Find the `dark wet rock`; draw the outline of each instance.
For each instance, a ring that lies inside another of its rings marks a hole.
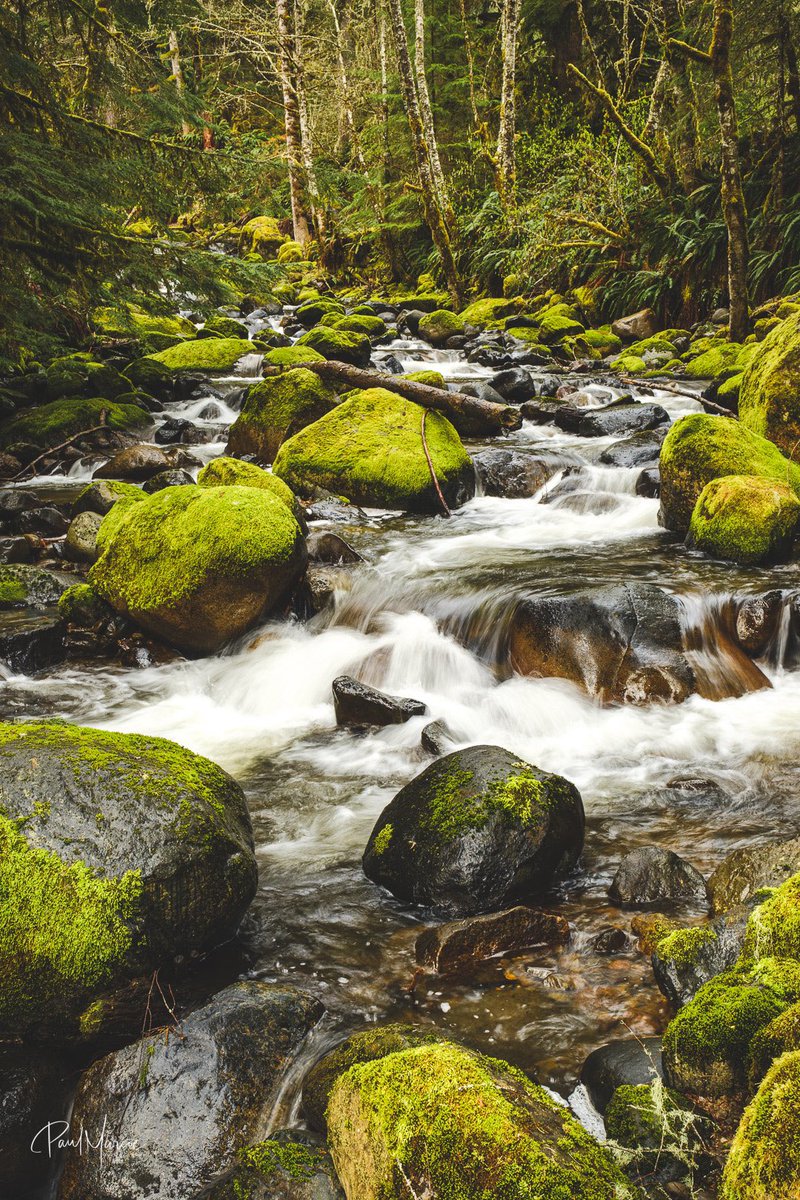
[[[363,561],[362,556],[340,536],[330,531],[315,530],[310,533],[307,539],[307,547],[310,561],[332,565],[355,564]]]
[[[70,522],[59,509],[52,506],[42,506],[22,512],[16,522],[18,531],[22,534],[37,534],[47,537],[57,538],[65,533]]]
[[[203,436],[198,428],[190,420],[169,416],[155,432],[154,440],[158,445],[181,443],[191,443],[201,441]]]
[[[0,661],[16,674],[32,675],[62,661],[67,656],[64,643],[65,625],[56,613],[2,612],[0,616]]]
[[[349,591],[352,585],[352,567],[348,566],[323,565],[311,563],[308,568],[305,581],[310,599],[311,611],[316,612],[321,612],[332,602],[336,592]]]
[[[344,727],[381,726],[404,723],[414,717],[424,715],[428,709],[424,703],[411,699],[387,695],[348,676],[342,676],[334,679],[332,687],[337,724]]]
[[[702,776],[683,775],[673,777],[667,781],[666,787],[670,792],[677,793],[680,798],[692,802],[715,805],[722,805],[730,800],[730,796],[716,781]]]
[[[174,1031],[161,1030],[94,1063],[83,1076],[75,1100],[71,1123],[95,1134],[105,1125],[107,1147],[103,1157],[67,1151],[58,1200],[185,1200],[198,1196],[224,1172],[240,1162],[240,1153],[255,1142],[266,1105],[279,1078],[323,1011],[317,1000],[291,988],[251,980],[231,985],[182,1021]]]
[[[666,431],[657,429],[639,432],[605,449],[599,456],[599,461],[605,465],[630,468],[653,464],[657,464],[661,447]]]
[[[431,754],[438,755],[444,754],[455,744],[456,738],[443,720],[436,720],[424,727],[421,736],[421,742],[422,748]]]
[[[57,603],[67,584],[63,579],[42,568],[24,564],[0,565],[0,610],[24,607],[39,609],[45,609]]]
[[[458,387],[458,391],[464,394],[469,395],[488,403],[493,403],[502,405],[506,403],[504,397],[488,382],[481,381],[472,383],[460,383]]]
[[[0,726],[0,814],[17,829],[12,841],[0,828],[16,882],[0,928],[0,1036],[28,1034],[32,1039],[97,1039],[114,1013],[110,997],[127,994],[131,980],[147,976],[173,957],[213,947],[233,935],[256,890],[257,876],[249,814],[241,787],[215,764],[165,740],[86,729],[68,723],[44,721]],[[134,1030],[140,1029],[147,986],[127,1016]],[[35,889],[29,896],[21,879]]]
[[[572,465],[572,461],[568,456],[546,452],[532,453],[521,450],[492,447],[473,455],[473,461],[480,486],[485,495],[509,498],[525,498],[535,495],[556,474]]]
[[[520,412],[524,419],[529,420],[537,424],[549,424],[554,422],[557,414],[563,406],[563,402],[550,398],[543,398],[524,402],[520,407]]]
[[[606,955],[612,955],[624,950],[627,944],[627,935],[623,929],[614,926],[610,926],[603,929],[597,934],[592,943],[596,953]]]
[[[779,590],[773,590],[761,595],[749,597],[742,601],[736,614],[735,629],[736,640],[745,652],[755,658],[763,655],[777,634],[784,607],[784,594]]]
[[[41,502],[38,496],[33,492],[22,489],[14,489],[0,492],[0,523],[14,528],[17,520],[21,514],[35,508],[39,507]]]
[[[64,548],[64,556],[71,561],[80,562],[94,562],[97,556],[97,537],[103,518],[97,513],[86,511],[74,517],[68,528]]]
[[[689,863],[673,852],[656,846],[646,846],[630,851],[621,861],[608,891],[611,900],[625,907],[638,907],[661,903],[673,904],[686,903],[706,908],[708,901],[706,883],[702,875]]]
[[[153,494],[168,487],[191,485],[195,482],[191,474],[182,468],[172,467],[153,476],[143,484],[142,491],[147,494]]]
[[[665,409],[658,405],[635,402],[628,404],[615,404],[595,409],[574,408],[568,404],[563,404],[554,417],[556,425],[564,431],[586,437],[614,436],[652,430],[670,420]]]
[[[725,913],[739,905],[752,903],[753,899],[760,889],[777,887],[794,875],[800,873],[800,836],[789,840],[741,848],[728,855],[707,880],[713,913]]]
[[[121,450],[104,464],[96,469],[93,475],[93,479],[111,479],[143,481],[169,468],[171,464],[163,451],[154,446],[139,444]]]
[[[656,467],[643,469],[636,480],[635,490],[637,495],[646,498],[658,498],[660,494],[660,470]]]
[[[0,479],[7,480],[12,480],[21,472],[23,465],[22,461],[12,454],[5,451],[0,451]]]
[[[301,1110],[303,1116],[312,1129],[322,1132],[326,1129],[325,1115],[331,1091],[337,1079],[355,1064],[375,1061],[389,1054],[424,1045],[430,1045],[443,1039],[434,1027],[420,1025],[390,1024],[370,1028],[353,1034],[330,1051],[311,1068],[303,1081]]]
[[[360,507],[335,496],[324,489],[314,489],[311,495],[311,502],[307,508],[307,518],[309,522],[315,520],[346,524],[361,524],[367,521],[366,513]]]
[[[652,954],[652,962],[655,979],[662,993],[676,1006],[687,1004],[703,984],[735,964],[743,949],[750,908],[739,906],[708,925],[675,930],[657,943]]]
[[[508,648],[510,664],[519,674],[542,677],[568,678],[582,685],[589,694],[605,701],[644,703],[654,700],[681,702],[695,690],[695,676],[682,648],[681,610],[675,597],[649,584],[631,583],[561,596],[531,596],[519,602],[511,623]]]
[[[653,337],[659,332],[657,316],[651,308],[645,308],[632,314],[618,319],[611,324],[611,332],[625,342],[634,342]]]
[[[531,373],[523,367],[513,367],[499,373],[492,378],[491,385],[500,395],[506,403],[521,404],[532,399],[536,392],[535,384]]]
[[[473,746],[438,759],[404,787],[383,811],[372,832],[362,861],[366,875],[405,902],[431,907],[447,915],[464,916],[500,910],[512,903],[537,900],[554,880],[575,866],[583,845],[584,811],[578,790],[564,778],[538,770],[498,746]]]
[[[31,1048],[8,1045],[0,1049],[0,1195],[11,1200],[26,1200],[37,1189],[42,1186],[55,1169],[57,1156],[48,1156],[47,1134],[36,1136],[52,1121],[54,1128],[66,1116],[69,1085],[67,1067],[51,1055],[41,1055]]]
[[[614,1093],[619,1086],[650,1084],[656,1078],[663,1079],[661,1039],[657,1037],[618,1039],[600,1047],[588,1055],[581,1069],[580,1079],[587,1090],[594,1106],[603,1115]]]
[[[240,1152],[241,1164],[227,1173],[208,1191],[203,1192],[202,1200],[345,1200],[327,1146],[318,1135],[299,1129],[286,1129],[275,1132],[267,1139]]]
[[[0,538],[0,564],[29,564],[34,562],[38,556],[40,544],[37,535],[21,535],[16,537]]]
[[[397,323],[398,331],[405,331],[409,333],[413,336],[417,335],[419,331],[419,325],[425,314],[421,309],[407,309],[400,312]]]
[[[507,910],[451,922],[425,930],[417,937],[415,944],[416,963],[433,969],[442,974],[463,971],[475,962],[535,947],[560,945],[568,941],[570,934],[569,922],[562,916],[524,906],[517,906]]]
[[[698,1179],[708,1174],[713,1165],[705,1146],[713,1131],[711,1123],[699,1117],[685,1098],[673,1090],[666,1088],[657,1096],[650,1084],[624,1085],[616,1091],[608,1105],[605,1115],[606,1134],[608,1139],[631,1153],[631,1161],[626,1169],[629,1175],[645,1184],[646,1194],[673,1200],[701,1200],[702,1194],[694,1189]]]

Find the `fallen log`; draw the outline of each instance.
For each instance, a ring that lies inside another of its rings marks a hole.
[[[670,392],[681,397],[694,400],[702,406],[706,412],[734,418],[738,415],[734,410],[724,407],[704,398],[702,394],[683,389],[677,385],[667,381],[654,380],[647,384],[649,390],[660,390]],[[620,381],[628,385],[642,388],[642,380],[635,377],[622,376]]]
[[[489,402],[463,393],[448,391],[399,376],[364,369],[337,361],[313,362],[301,364],[317,374],[325,381],[361,389],[382,388],[392,391],[424,407],[442,412],[450,419],[459,432],[469,435],[488,435],[518,429],[522,423],[521,413],[517,407]],[[280,368],[268,368],[264,374],[280,373]]]

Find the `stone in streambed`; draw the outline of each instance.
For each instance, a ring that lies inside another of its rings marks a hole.
[[[129,499],[138,500],[143,498],[142,490],[133,484],[122,481],[102,479],[87,485],[80,493],[71,510],[74,517],[84,512],[91,512],[105,516],[120,499]]]
[[[328,1107],[328,1137],[334,1163],[348,1200],[405,1200],[410,1195],[461,1196],[497,1200],[512,1196],[568,1195],[573,1200],[632,1200],[641,1193],[628,1182],[607,1149],[597,1144],[566,1109],[511,1065],[465,1050],[449,1042],[400,1051],[369,1063],[356,1064],[334,1082]]]
[[[513,367],[500,372],[491,379],[491,385],[501,396],[506,403],[519,404],[532,400],[536,393],[536,384],[530,372],[522,367]]]
[[[800,872],[800,837],[789,840],[738,849],[729,854],[710,876],[708,886],[713,912],[718,914],[727,912],[738,905],[750,903],[762,888],[776,888]]]
[[[370,339],[366,334],[319,325],[301,336],[296,343],[298,346],[309,347],[321,354],[325,359],[347,363],[360,368],[366,368],[369,364],[371,349]]]
[[[660,472],[658,467],[643,469],[636,480],[635,489],[636,495],[645,498],[658,498],[660,494]]]
[[[128,447],[118,452],[93,472],[93,479],[104,480],[143,481],[169,468],[172,464],[163,451],[152,445],[142,444]]]
[[[764,654],[777,634],[784,609],[784,593],[776,589],[761,595],[747,597],[740,603],[736,614],[735,633],[737,644],[752,657],[757,658]]]
[[[453,746],[458,740],[443,720],[436,720],[424,727],[421,736],[421,746],[427,753],[439,756],[447,752],[448,748]]]
[[[628,404],[613,404],[594,409],[572,407],[564,403],[554,415],[555,424],[565,431],[585,437],[595,437],[614,436],[652,430],[670,421],[667,412],[659,405],[635,402]]]
[[[307,537],[307,544],[310,561],[332,565],[353,565],[363,561],[362,556],[340,536],[330,531],[315,530]]]
[[[599,455],[599,462],[609,466],[630,468],[641,467],[658,462],[660,451],[666,432],[663,428],[638,432],[607,448]]]
[[[98,538],[99,559],[91,569],[89,583],[119,614],[126,615],[149,632],[186,651],[210,653],[251,628],[261,617],[277,610],[303,576],[308,561],[301,529],[288,507],[265,489],[239,486],[219,487],[184,486],[165,489],[140,502],[117,504],[104,519]]]
[[[0,972],[5,983],[0,998],[0,1034],[53,1039],[91,1039],[102,1033],[107,1015],[103,1000],[172,957],[211,947],[233,934],[255,891],[257,878],[250,821],[242,791],[231,777],[207,760],[165,740],[85,729],[57,721],[0,726]],[[142,1024],[140,1011],[132,1017],[137,1028]]]
[[[794,490],[787,483],[745,475],[730,475],[709,482],[699,496],[692,515],[686,541],[688,546],[718,559],[723,559],[750,566],[786,561],[791,555],[800,522],[800,500]]]
[[[511,622],[507,649],[511,667],[522,675],[570,679],[584,687],[588,694],[606,702],[619,701],[642,704],[656,699],[680,703],[696,690],[695,674],[682,648],[682,612],[675,597],[649,584],[631,583],[560,596],[530,596],[519,601]]]
[[[442,510],[431,476],[421,437],[423,408],[385,389],[375,388],[359,392],[282,444],[274,463],[274,472],[301,495],[308,495],[319,486],[358,505],[436,514]],[[467,501],[474,493],[474,468],[453,425],[440,413],[428,410],[426,421],[426,441],[440,488],[451,509]]]
[[[337,592],[348,592],[352,585],[352,567],[310,563],[306,575],[306,583],[312,611],[316,613],[323,611],[328,605],[332,603]]]
[[[182,468],[172,467],[153,476],[143,484],[142,493],[146,495],[151,495],[167,487],[191,485],[195,482],[190,473]]]
[[[111,431],[129,431],[146,427],[151,421],[150,415],[137,405],[120,404],[106,399],[69,397],[28,410],[0,424],[0,447],[10,447],[19,443],[30,443],[38,449],[56,447],[75,435],[98,426],[105,412],[104,422]]]
[[[304,1039],[322,1014],[320,1002],[293,988],[254,981],[234,983],[180,1022],[175,1030],[161,1030],[94,1063],[83,1076],[75,1100],[72,1122],[95,1135],[105,1127],[106,1143],[104,1156],[67,1151],[58,1200],[185,1200],[199,1196],[226,1171],[240,1163],[242,1153],[257,1140],[263,1113],[276,1085]]]
[[[707,908],[707,890],[704,878],[692,865],[671,851],[653,846],[636,848],[623,858],[608,890],[612,901],[626,907],[636,907],[659,903],[686,903]]]
[[[169,371],[173,376],[193,372],[220,374],[229,374],[244,355],[255,350],[253,343],[241,338],[215,338],[185,341],[160,352],[145,357],[146,363],[155,363]],[[129,378],[140,386],[147,387],[147,370],[137,370],[138,363],[134,363],[128,371]]]
[[[203,1195],[202,1200],[305,1200],[345,1200],[328,1150],[323,1140],[317,1135],[301,1129],[287,1129],[274,1132],[265,1140],[240,1151],[240,1164],[227,1173]]]
[[[662,993],[676,1006],[688,1003],[702,986],[716,976],[735,965],[744,946],[749,910],[741,906],[708,925],[673,930],[657,942],[652,955],[652,962],[655,979]]]
[[[533,453],[496,447],[491,447],[472,456],[479,483],[480,489],[485,495],[509,498],[525,498],[535,495],[556,474],[574,465],[574,461],[567,456],[554,453]]]
[[[11,611],[0,614],[0,661],[14,673],[26,675],[33,675],[64,660],[66,653],[64,637],[66,631],[64,621],[52,611],[37,613]]]
[[[404,902],[428,906],[448,915],[461,916],[496,911],[516,901],[535,900],[559,877],[574,867],[583,846],[584,809],[577,789],[564,778],[541,771],[499,747],[475,746],[442,757],[407,784],[384,810],[373,830],[363,858],[364,873]]]
[[[581,1068],[580,1080],[586,1089],[594,1106],[603,1115],[613,1095],[620,1086],[633,1086],[648,1085],[658,1078],[663,1078],[661,1039],[656,1037],[618,1039],[599,1047],[588,1055]]]
[[[261,462],[272,463],[282,442],[322,417],[334,408],[335,396],[314,372],[301,367],[252,385],[247,391],[242,410],[230,429],[226,454],[234,456],[249,455]]]
[[[213,460],[200,471],[197,477],[197,484],[201,487],[218,487],[236,485],[262,489],[270,493],[289,508],[305,535],[307,529],[305,512],[291,488],[276,476],[252,463],[244,462],[232,457],[222,456]]]
[[[414,717],[424,715],[427,711],[426,705],[416,700],[388,695],[349,676],[342,676],[334,679],[332,686],[335,714],[338,725],[346,727],[383,726],[404,723]]]
[[[504,911],[452,922],[423,931],[418,937],[415,944],[416,962],[442,973],[455,972],[468,967],[475,962],[533,947],[559,945],[568,941],[570,935],[569,922],[556,914],[521,906]]]
[[[25,564],[0,565],[0,610],[21,607],[45,609],[56,604],[67,585],[64,581],[48,571],[38,567]]]
[[[64,547],[64,556],[71,561],[80,562],[94,562],[97,556],[97,536],[103,519],[99,514],[86,511],[79,514],[72,520],[67,531]]]

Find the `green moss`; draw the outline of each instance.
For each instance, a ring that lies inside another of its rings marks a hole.
[[[320,1161],[324,1157],[322,1153],[298,1142],[279,1142],[273,1138],[242,1150],[239,1157],[243,1164],[254,1169],[267,1180],[280,1170],[292,1179],[306,1181],[311,1179],[317,1171]]]
[[[800,1003],[795,1003],[775,1018],[763,1029],[758,1031],[751,1041],[749,1049],[748,1080],[751,1089],[755,1091],[774,1059],[789,1051],[800,1050]]]
[[[301,495],[319,485],[356,503],[393,509],[434,512],[439,508],[423,446],[421,433],[423,408],[387,390],[371,389],[358,393],[282,444],[274,461],[274,471]],[[470,496],[474,487],[473,466],[453,426],[442,414],[428,410],[426,421],[426,440],[439,483],[451,506]]]
[[[712,928],[700,926],[691,928],[675,930],[669,933],[657,943],[655,950],[659,958],[680,968],[690,967],[696,964],[698,955],[704,948],[717,940],[717,934]]]
[[[464,333],[464,320],[459,316],[447,310],[440,309],[424,316],[419,323],[419,332],[420,336],[435,346],[443,345],[451,337]]]
[[[661,333],[638,341],[628,346],[625,353],[643,358],[646,353],[655,353],[665,355],[670,359],[676,357],[676,348],[674,344],[665,334]]]
[[[340,361],[362,367],[368,365],[371,349],[370,339],[364,334],[318,325],[301,336],[296,345],[309,347],[318,351],[325,359]]]
[[[717,400],[724,407],[730,406],[737,402],[739,396],[744,375],[742,371],[730,376],[720,384],[717,390]]]
[[[292,367],[301,365],[305,363],[325,361],[323,355],[309,346],[296,345],[288,347],[280,347],[269,351],[264,357],[264,362],[270,365]]]
[[[153,338],[166,338],[174,341],[194,338],[196,334],[195,326],[188,320],[179,316],[166,316],[154,315],[135,305],[121,305],[114,307],[104,307],[96,309],[92,314],[92,323],[98,332],[108,337],[117,338],[134,338],[146,343]],[[158,347],[152,346],[153,351]]]
[[[236,485],[259,488],[269,492],[286,505],[300,524],[304,516],[302,508],[293,492],[281,479],[252,463],[243,462],[232,457],[220,456],[202,469],[198,475],[197,484],[202,487],[214,487]]]
[[[522,310],[524,303],[520,298],[488,298],[473,302],[460,313],[460,318],[463,324],[484,328],[494,325],[498,326],[503,319]]]
[[[143,428],[150,424],[152,417],[137,405],[119,404],[108,399],[71,397],[55,401],[23,413],[3,423],[0,427],[0,445],[9,446],[16,442],[30,442],[37,446],[52,447],[60,444],[72,436],[100,425],[101,414],[106,413],[105,422],[111,430],[126,431]]]
[[[800,431],[800,311],[778,324],[752,353],[752,359],[745,372],[740,391],[739,412],[742,423],[754,432],[770,439],[785,453],[796,458]]]
[[[384,336],[387,331],[386,323],[380,318],[374,315],[352,314],[347,316],[334,318],[332,327],[340,330],[364,334],[372,339]]]
[[[381,855],[387,850],[393,835],[393,827],[391,823],[387,823],[380,831],[373,843],[372,848],[373,854]]]
[[[264,462],[272,462],[283,442],[322,417],[334,408],[334,395],[313,371],[300,367],[262,381],[249,388],[241,412],[229,431],[228,451],[235,455],[250,455]]]
[[[785,560],[791,551],[800,517],[800,500],[789,485],[753,476],[732,476],[713,480],[705,486],[695,505],[687,538],[687,544],[714,557],[752,566]]]
[[[0,605],[11,607],[24,604],[37,608],[44,608],[57,603],[64,587],[57,577],[46,570],[31,565],[1,564],[0,569]]]
[[[547,345],[563,341],[566,337],[581,335],[586,331],[580,321],[559,311],[556,307],[546,310],[542,317],[538,332],[539,341]]]
[[[104,603],[92,587],[87,584],[75,584],[68,588],[61,596],[58,602],[59,613],[68,623],[87,628],[95,624],[108,610]]]
[[[315,325],[327,314],[335,314],[340,317],[346,315],[343,305],[338,301],[331,298],[314,298],[300,305],[296,311],[295,315],[298,321],[308,329]]]
[[[268,216],[259,216],[251,219],[241,228],[241,248],[258,254],[265,259],[273,259],[281,247],[287,239],[281,232],[277,220]]]
[[[279,248],[277,254],[277,261],[280,263],[294,263],[306,261],[306,254],[302,246],[296,241],[291,240],[283,243]]]
[[[174,373],[185,371],[196,372],[229,373],[240,359],[254,348],[249,341],[236,337],[234,338],[209,338],[181,343],[158,353],[146,357],[164,366]]]
[[[24,584],[20,581],[16,579],[0,579],[0,608],[7,608],[26,604],[27,600],[27,590]]]
[[[709,349],[695,357],[686,363],[685,373],[688,378],[699,380],[711,379],[716,380],[730,373],[736,373],[737,363],[742,352],[743,348],[740,343],[723,343]]]
[[[772,443],[733,419],[698,413],[681,418],[670,429],[662,446],[660,457],[661,495],[661,519],[667,528],[685,534],[689,527],[693,510],[702,491],[711,480],[730,475],[747,475],[787,484],[796,492],[800,492],[800,468],[785,458]]]
[[[529,824],[536,810],[550,807],[556,798],[557,784],[556,780],[542,781],[535,769],[522,762],[518,763],[518,774],[499,776],[480,789],[473,785],[473,772],[459,768],[456,762],[444,758],[432,767],[425,814],[419,824],[433,843],[445,844],[472,830],[482,830],[497,813],[507,813],[516,823]]]
[[[113,399],[130,389],[129,381],[115,369],[107,364],[95,361],[82,354],[77,354],[52,360],[45,372],[48,399],[53,400],[63,397],[81,394],[85,396],[101,396]]]
[[[434,370],[426,369],[407,373],[404,377],[407,380],[419,382],[431,387],[439,388],[444,390],[447,386],[442,374]]]
[[[719,1195],[721,1200],[796,1200],[800,1190],[800,1052],[792,1052],[776,1060],[763,1080],[755,1097],[747,1107],[734,1138],[724,1170]]]
[[[247,339],[249,335],[248,330],[245,324],[230,317],[214,313],[204,322],[204,332],[213,333],[222,338],[234,338]]]
[[[643,358],[629,353],[624,353],[617,358],[613,364],[613,370],[623,375],[638,376],[647,372],[648,368],[647,364]]]
[[[72,508],[72,516],[84,511],[101,511],[91,503],[93,496],[100,492],[109,500],[140,500],[145,498],[145,494],[139,487],[134,484],[118,480],[102,480],[87,484],[79,494]],[[102,516],[109,510],[103,506]]]
[[[622,342],[620,338],[613,334],[610,330],[586,329],[580,336],[589,348],[598,351],[603,358],[618,353],[622,350]]]
[[[766,957],[774,957],[800,959],[800,875],[795,875],[781,885],[761,904],[750,915],[747,926],[743,956],[747,962],[757,962]]]
[[[452,1200],[617,1200],[628,1200],[638,1194],[614,1163],[609,1153],[588,1135],[566,1109],[508,1064],[473,1054],[447,1042],[400,1051],[373,1062],[356,1064],[334,1083],[327,1114],[331,1149],[339,1177],[350,1200],[396,1200],[409,1194],[429,1194]]]
[[[674,1111],[682,1116],[685,1112],[685,1103],[680,1095],[670,1089],[665,1089],[666,1106],[661,1111],[651,1085],[622,1085],[616,1089],[604,1115],[608,1137],[626,1148],[634,1149],[645,1146],[654,1150],[668,1143],[670,1132],[670,1117]]]

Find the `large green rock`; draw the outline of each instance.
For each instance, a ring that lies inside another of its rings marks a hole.
[[[140,502],[120,501],[104,519],[98,538],[99,557],[88,576],[92,586],[118,612],[129,615],[139,626],[185,651],[209,653],[251,628],[262,616],[275,612],[303,576],[308,558],[300,527],[286,505],[267,490],[247,486],[209,487],[186,485],[166,488]]]
[[[292,491],[284,481],[254,464],[226,456],[222,456],[213,460],[200,471],[197,478],[197,485],[203,487],[215,487],[237,485],[265,489],[288,507],[302,529],[305,522],[305,516],[302,506]]]
[[[545,344],[553,344],[561,341],[566,337],[579,335],[584,333],[584,326],[577,320],[563,313],[552,310],[546,310],[542,317],[538,332],[539,340]]]
[[[488,326],[499,326],[503,319],[513,314],[520,312],[524,306],[524,300],[517,298],[487,298],[475,301],[466,307],[460,314],[461,324],[474,326],[482,329]]]
[[[755,476],[729,475],[709,482],[700,495],[693,511],[686,543],[714,557],[752,566],[786,560],[790,556],[800,518],[800,499],[788,484]]]
[[[334,329],[364,334],[372,340],[384,336],[387,331],[387,326],[383,319],[373,314],[369,315],[363,314],[353,314],[343,317],[336,317],[331,314],[323,318],[323,324],[330,324]]]
[[[10,446],[18,442],[26,442],[45,448],[59,445],[72,436],[99,426],[103,413],[107,427],[115,431],[129,431],[144,428],[153,421],[150,414],[137,405],[120,404],[103,398],[82,398],[73,396],[54,401],[37,408],[28,410],[0,425],[0,446]]]
[[[315,297],[300,305],[294,314],[299,323],[308,329],[315,325],[327,314],[334,314],[338,317],[345,315],[345,309],[340,302],[330,297]]]
[[[135,305],[121,305],[116,307],[104,307],[96,309],[92,314],[92,323],[100,334],[115,339],[133,339],[139,342],[143,352],[158,352],[179,341],[194,338],[197,330],[190,320],[177,316],[160,316],[149,313]]]
[[[741,422],[754,432],[771,440],[786,454],[795,457],[800,436],[800,313],[795,313],[775,327],[758,347],[743,378],[739,395],[739,413]]]
[[[230,429],[227,451],[231,455],[250,456],[262,462],[271,463],[285,440],[319,419],[334,408],[335,397],[314,372],[304,368],[298,368],[266,379],[249,387],[241,412]]]
[[[301,366],[305,363],[325,361],[324,356],[311,347],[297,344],[292,346],[277,347],[267,352],[264,357],[264,363],[272,366],[289,367]]]
[[[48,398],[54,400],[67,396],[80,395],[94,397],[106,397],[113,399],[131,390],[129,381],[114,368],[107,364],[92,360],[89,356],[81,354],[54,359],[46,368],[45,375]]]
[[[176,954],[187,955],[231,937],[255,891],[257,874],[245,797],[235,781],[214,764],[166,740],[80,728],[61,721],[0,726],[0,1034],[90,1038],[101,1031],[114,1012],[102,999]]]
[[[146,357],[164,366],[174,373],[185,372],[212,373],[229,373],[243,356],[255,349],[252,343],[247,340],[237,337],[218,338],[214,337],[182,342],[163,351]],[[140,384],[141,380],[138,375],[135,381]]]
[[[661,501],[659,519],[666,528],[682,534],[688,531],[693,511],[701,492],[711,480],[730,475],[754,476],[789,485],[796,492],[800,491],[800,468],[783,456],[774,444],[734,419],[699,413],[680,418],[671,428],[662,446],[660,457]]]
[[[450,337],[463,334],[464,330],[464,323],[463,318],[443,308],[421,317],[419,324],[419,335],[436,347],[444,345]]]
[[[409,1196],[434,1196],[449,1200],[607,1200],[632,1200],[641,1193],[630,1184],[607,1150],[594,1141],[565,1108],[509,1064],[466,1051],[448,1042],[404,1050],[372,1062],[354,1065],[334,1083],[327,1112],[330,1149],[347,1200],[408,1200]]]
[[[746,1110],[735,1135],[723,1173],[718,1200],[796,1200],[800,1195],[800,1051],[784,1054],[774,1062]]]
[[[421,435],[423,408],[383,388],[358,392],[338,407],[282,444],[274,462],[274,471],[302,496],[319,486],[364,506],[420,512],[439,512],[440,506],[427,462]],[[425,429],[427,445],[441,490],[451,508],[471,499],[475,487],[473,466],[454,427],[442,414],[428,410]]]
[[[327,326],[318,325],[300,337],[296,344],[312,348],[329,360],[339,361],[363,368],[368,365],[371,351],[371,343],[369,337],[363,333],[351,332]]]

